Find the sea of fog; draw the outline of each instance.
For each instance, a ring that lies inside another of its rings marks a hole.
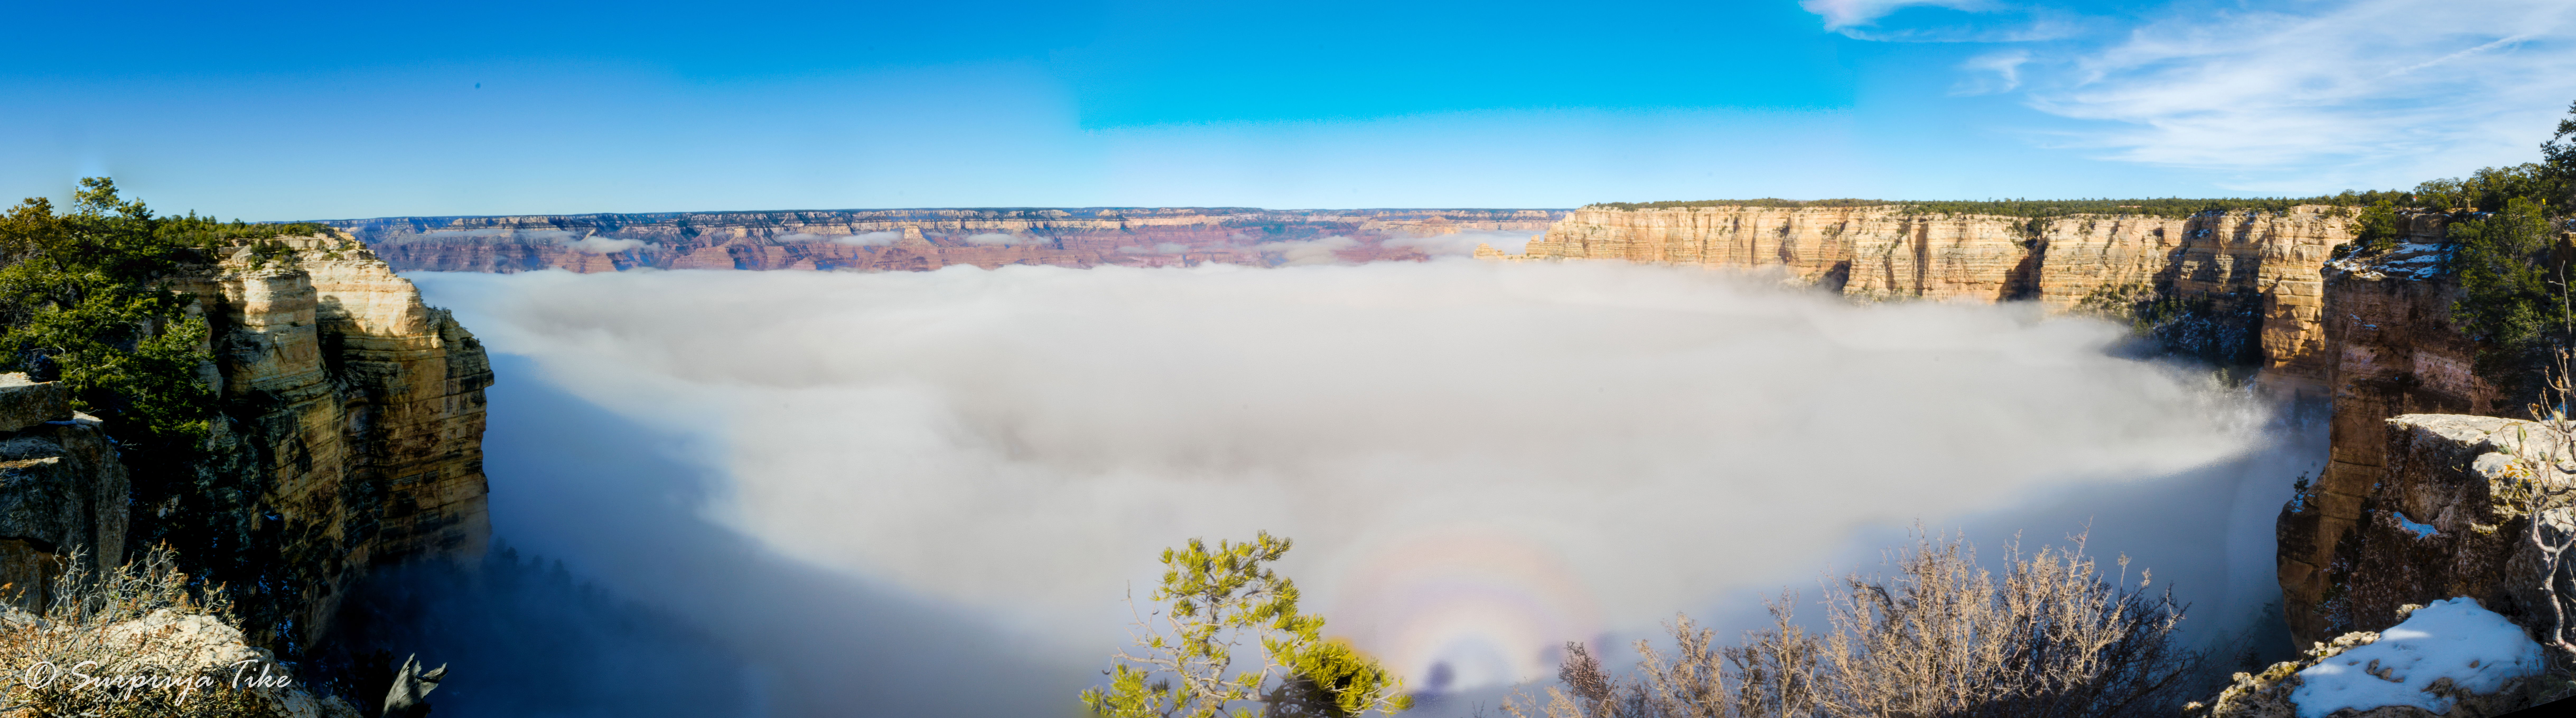
[[[1128,634],[1127,596],[1151,592],[1163,546],[1271,531],[1297,542],[1283,566],[1328,628],[1388,662],[1413,688],[1487,701],[1511,682],[1553,677],[1555,648],[1570,640],[1626,643],[1682,611],[1727,631],[1752,626],[1764,599],[1788,588],[1812,597],[1825,574],[1868,569],[1915,524],[1963,532],[1993,553],[2016,534],[2032,547],[2089,529],[2097,556],[2127,555],[2191,603],[2197,636],[2239,635],[2274,597],[2271,518],[2324,448],[2253,397],[2189,366],[2123,357],[2124,328],[2011,307],[1915,303],[1860,305],[1734,273],[1619,265],[1442,262],[1195,269],[956,267],[926,273],[664,272],[411,275],[434,305],[452,308],[494,356],[485,465],[497,538],[551,577],[459,588],[453,579],[420,579],[404,600],[445,622],[409,640],[458,668],[439,695],[461,714],[1067,716]],[[1467,714],[1471,701],[1432,701],[1428,714]]]

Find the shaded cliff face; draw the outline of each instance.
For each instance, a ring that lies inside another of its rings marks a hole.
[[[2268,381],[2302,395],[2321,396],[2325,366],[2320,263],[2351,236],[2347,213],[2331,206],[2299,206],[2286,213],[2239,211],[2181,218],[2093,215],[2041,219],[1980,215],[1911,214],[1901,207],[1779,208],[1721,206],[1650,209],[1585,208],[1574,212],[1519,254],[1484,253],[1488,258],[1534,260],[1611,260],[1783,270],[1791,278],[1864,299],[2033,300],[2053,310],[2125,315],[2155,326],[2162,338],[2205,357],[2259,365]]]
[[[0,374],[0,585],[0,598],[23,610],[39,610],[45,605],[68,552],[80,551],[83,568],[91,570],[116,563],[123,554],[128,525],[129,475],[96,419],[71,410],[67,391],[57,382],[31,383],[24,374]]]
[[[982,210],[867,210],[487,217],[392,218],[328,222],[356,234],[397,270],[512,272],[553,268],[579,272],[605,272],[637,268],[773,270],[789,269],[926,270],[956,264],[995,267],[1012,264],[1167,266],[1210,262],[1261,265],[1281,263],[1307,242],[1329,242],[1315,249],[1347,261],[1426,258],[1426,249],[1400,240],[1472,231],[1538,233],[1566,213],[1559,210],[1395,210],[1273,211],[1250,208],[1086,208]]]
[[[481,554],[490,534],[480,444],[484,421],[483,390],[493,379],[481,345],[444,311],[424,306],[413,287],[354,240],[306,236],[214,251],[207,262],[184,267],[165,286],[192,295],[209,323],[213,365],[202,370],[221,396],[222,412],[200,482],[225,488],[212,496],[137,496],[137,521],[173,514],[209,516],[213,543],[232,554],[207,560],[232,560],[268,587],[263,601],[244,601],[245,625],[257,632],[292,625],[294,636],[253,636],[256,642],[315,640],[346,590],[369,566],[431,556],[470,558]]]

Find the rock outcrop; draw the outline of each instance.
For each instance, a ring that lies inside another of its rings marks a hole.
[[[2496,417],[2449,414],[2408,414],[2382,420],[2368,482],[2346,496],[2321,484],[2308,486],[2284,510],[2281,522],[2284,593],[2316,583],[2313,595],[2285,595],[2285,604],[2299,609],[2301,638],[2315,637],[2304,661],[2279,664],[2259,674],[2237,674],[2236,684],[2210,704],[2210,716],[2290,716],[2299,672],[2322,660],[2375,642],[2419,607],[2445,600],[2468,601],[2503,618],[2546,647],[2564,631],[2560,610],[2569,569],[2558,556],[2576,540],[2576,517],[2569,510],[2576,429]],[[2565,679],[2536,676],[2498,691],[2456,694],[2450,716],[2494,716],[2576,692]],[[2291,540],[2316,541],[2337,511],[2350,511],[2339,532],[2322,546],[2291,546]],[[2326,552],[2318,566],[2291,573],[2292,561],[2319,547]],[[2363,713],[2410,716],[2435,715],[2419,708],[2390,707]],[[2343,453],[2348,435],[2338,434],[2338,459]]]
[[[274,596],[241,607],[254,642],[274,645],[310,642],[324,633],[342,595],[370,566],[427,557],[478,558],[488,541],[487,484],[481,462],[485,388],[493,379],[483,348],[446,311],[424,306],[416,289],[358,242],[337,236],[266,240],[218,250],[166,281],[167,288],[193,295],[211,329],[208,347],[215,360],[201,371],[219,394],[224,416],[217,423],[205,483],[247,494],[215,502],[206,515],[220,541],[243,552],[236,557]],[[201,496],[144,497],[136,518],[148,521]],[[297,635],[260,635],[290,626]]]
[[[145,614],[99,620],[57,611],[42,614],[0,606],[0,650],[13,675],[11,697],[22,701],[0,708],[0,716],[102,715],[97,709],[123,710],[112,714],[219,715],[240,718],[359,718],[360,710],[339,696],[316,696],[271,651],[248,644],[242,632],[197,604],[151,609]],[[118,596],[143,606],[163,596]],[[108,602],[102,596],[91,605]]]
[[[1790,278],[1861,299],[2032,300],[2053,310],[2189,316],[2172,339],[2205,356],[2257,362],[2271,386],[2321,399],[2325,372],[2321,264],[2335,247],[2352,239],[2347,209],[2307,204],[2284,212],[2207,212],[2184,218],[2131,215],[2078,215],[2041,219],[1986,215],[1929,214],[1891,205],[1859,207],[1780,207],[1730,206],[1643,208],[1589,207],[1577,210],[1518,254],[1480,253],[1491,259],[1556,261],[1604,259],[1780,271]]]
[[[27,610],[38,610],[52,599],[52,583],[64,568],[67,555],[77,552],[85,570],[98,570],[103,556],[112,561],[123,555],[128,527],[129,476],[95,418],[73,412],[59,382],[30,383],[25,373],[0,375],[0,601]]]
[[[2349,632],[2329,642],[2317,642],[2297,660],[2277,663],[2258,673],[2236,672],[2231,683],[2210,701],[2187,703],[2182,714],[2188,718],[2296,718],[2301,715],[2331,715],[2340,718],[2492,718],[2560,699],[2576,691],[2576,685],[2520,665],[2503,672],[2520,675],[2471,677],[2471,683],[2495,682],[2500,685],[2464,685],[2452,676],[2428,677],[2413,673],[2441,674],[2446,668],[2459,673],[2474,673],[2483,666],[2382,665],[2378,658],[2359,666],[2366,647],[2380,645],[2386,637],[2377,632]],[[2320,682],[2384,681],[2388,686],[2372,685],[2383,698],[2401,697],[2408,702],[2448,708],[2439,713],[2419,705],[2338,706],[2331,703],[2302,710],[2301,699],[2333,701],[2338,695],[2301,695],[2316,691],[2305,684],[2321,665],[2342,661],[2342,675],[2321,677]],[[2409,605],[2401,607],[2398,618],[2423,607]]]
[[[2370,517],[2365,507],[2376,487],[2384,486],[2389,462],[2389,419],[2408,414],[2509,414],[2519,407],[2503,406],[2502,392],[2474,371],[2478,347],[2452,324],[2449,307],[2461,296],[2457,282],[2442,266],[2451,246],[2444,244],[2442,215],[2415,216],[2402,242],[2327,263],[2324,326],[2329,361],[2326,382],[2332,397],[2329,462],[2298,502],[2284,509],[2277,527],[2284,614],[2298,645],[2313,644],[2351,628],[2320,610],[2333,586],[2339,544]]]
[[[1278,264],[1284,248],[1332,237],[1344,238],[1329,249],[1344,260],[1424,259],[1424,248],[1397,241],[1469,231],[1539,232],[1566,213],[1555,210],[1389,210],[1275,211],[1252,208],[1082,208],[1030,209],[863,210],[393,218],[327,222],[364,241],[397,270],[508,272],[556,269],[603,273],[638,268],[745,270],[926,270],[964,263],[988,268],[1011,264],[1167,266],[1207,263]]]
[[[2494,417],[2444,414],[2406,414],[2383,421],[2379,470],[2350,502],[2327,503],[2333,497],[2322,484],[2308,487],[2283,511],[2282,534],[2310,538],[2299,531],[2338,504],[2353,512],[2348,526],[2324,549],[2328,552],[2313,574],[2323,587],[2307,602],[2310,636],[2381,630],[2399,620],[2399,607],[2464,595],[2519,625],[2543,632],[2555,619],[2548,595],[2543,550],[2550,526],[2533,526],[2535,516],[2566,513],[2567,500],[2550,494],[2575,489],[2565,433],[2534,422]],[[2284,595],[2286,604],[2305,597]],[[2285,592],[2292,581],[2284,571]]]

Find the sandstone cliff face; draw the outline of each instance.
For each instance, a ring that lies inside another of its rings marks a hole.
[[[2401,415],[2442,413],[2487,415],[2513,413],[2516,407],[2503,406],[2500,391],[2473,371],[2478,347],[2451,324],[2450,307],[2461,295],[2456,281],[2440,268],[2449,246],[2438,242],[2443,230],[2439,217],[2421,217],[2403,243],[2383,252],[2328,263],[2324,329],[2329,370],[2325,380],[2332,394],[2329,462],[2299,503],[2285,509],[2276,525],[2284,612],[2296,642],[2303,646],[2337,634],[2347,622],[2320,606],[2351,566],[2336,559],[2354,529],[2370,520],[2367,505],[2375,487],[2384,486],[2390,464],[2387,420]]]
[[[219,518],[239,521],[229,539],[273,582],[270,604],[292,607],[292,615],[262,616],[246,604],[245,621],[260,641],[312,641],[322,633],[345,590],[371,565],[431,556],[478,557],[490,535],[480,444],[484,423],[483,390],[493,379],[480,344],[444,311],[424,306],[416,290],[355,240],[308,236],[224,249],[166,282],[169,288],[194,295],[210,325],[213,366],[204,369],[222,398],[225,416],[211,443],[229,463],[205,470],[232,473],[209,480],[250,494],[214,508]],[[279,626],[292,626],[299,635],[257,636]],[[169,507],[137,506],[138,517]],[[173,507],[193,497],[168,497]]]
[[[2084,214],[2040,220],[1988,215],[1914,214],[1899,206],[1781,208],[1723,206],[1648,209],[1588,208],[1577,210],[1518,254],[1484,253],[1488,258],[1528,260],[1612,260],[1778,270],[1794,279],[1855,297],[1984,301],[2033,300],[2053,310],[2130,311],[2158,300],[2185,303],[2198,324],[2178,328],[2207,354],[2258,360],[2268,382],[2303,394],[2322,395],[2325,367],[2320,265],[2336,245],[2350,241],[2349,219],[2337,207],[2301,206],[2284,213],[2241,211],[2176,218]]]
[[[960,263],[990,268],[1012,264],[1165,266],[1205,263],[1268,264],[1279,258],[1262,244],[1348,238],[1335,254],[1349,261],[1426,258],[1422,251],[1386,240],[1474,231],[1541,231],[1565,212],[1545,210],[1388,210],[1274,211],[1251,208],[1083,208],[982,210],[870,210],[483,217],[392,218],[330,222],[365,241],[397,270],[511,272],[553,268],[579,272],[606,272],[638,268],[744,270],[927,270]]]
[[[2362,487],[2352,524],[2333,546],[2322,572],[2331,580],[2313,615],[2326,636],[2347,631],[2378,631],[2396,623],[2398,607],[2464,595],[2528,628],[2550,623],[2537,549],[2532,543],[2534,503],[2545,490],[2563,490],[2572,486],[2552,455],[2563,451],[2558,433],[2536,423],[2495,417],[2440,414],[2407,414],[2384,420],[2378,439],[2384,464],[2373,485]],[[2314,486],[2291,509],[2302,512],[2326,497]]]
[[[2494,417],[2445,414],[2405,414],[2381,420],[2370,438],[2337,434],[2338,461],[2348,442],[2377,444],[2377,466],[2347,500],[2322,484],[2308,487],[2283,512],[2284,593],[2293,587],[2291,536],[2314,538],[2322,517],[2345,516],[2342,530],[2325,544],[2323,563],[2300,576],[2317,576],[2321,588],[2306,602],[2300,639],[2315,659],[2378,639],[2378,633],[2404,620],[2409,610],[2444,599],[2464,596],[2512,622],[2547,647],[2561,628],[2553,586],[2564,587],[2569,567],[2554,559],[2576,540],[2576,522],[2562,493],[2572,489],[2567,434],[2538,423]],[[2280,664],[2258,676],[2238,673],[2236,685],[2213,703],[2215,716],[2288,716],[2293,708],[2286,699],[2304,662]],[[2450,715],[2495,716],[2566,695],[2567,681],[2536,679],[2491,695],[2465,696]],[[2384,709],[2388,715],[2429,715],[2426,711]]]
[[[79,551],[86,570],[98,570],[105,556],[110,566],[123,555],[128,527],[129,476],[96,419],[74,413],[59,383],[30,383],[24,374],[0,375],[0,586],[0,600],[21,609],[35,610],[45,606],[68,552]]]

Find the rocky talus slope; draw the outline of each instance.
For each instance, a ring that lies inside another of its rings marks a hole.
[[[1425,258],[1425,247],[1402,241],[1468,231],[1539,232],[1566,213],[1561,210],[1347,210],[1277,211],[1252,208],[1084,208],[1030,209],[861,210],[391,218],[327,222],[362,239],[397,270],[509,272],[549,269],[599,273],[638,268],[742,270],[926,270],[961,264],[991,268],[1011,264],[1165,266],[1212,262],[1261,265],[1281,262],[1286,251],[1307,242],[1330,241],[1325,250],[1348,261]]]
[[[223,474],[208,482],[253,494],[214,500],[208,517],[282,595],[261,605],[242,605],[246,627],[297,625],[300,636],[253,636],[254,642],[313,641],[325,631],[342,595],[370,566],[426,557],[477,557],[488,541],[487,484],[482,467],[483,389],[494,381],[483,348],[448,312],[424,306],[416,289],[354,239],[317,236],[272,240],[215,251],[166,282],[169,289],[194,295],[212,330],[208,347],[215,360],[201,372],[219,394],[224,414],[211,441],[218,458],[200,471]],[[168,507],[136,506],[138,520]],[[173,506],[196,497],[170,497]]]
[[[2038,220],[2007,216],[1916,213],[1900,206],[1786,208],[1731,206],[1632,209],[1589,207],[1575,211],[1517,254],[1479,252],[1489,259],[1557,261],[1606,259],[1779,271],[1789,278],[1855,297],[1984,301],[2030,300],[2054,310],[2126,314],[2161,312],[2184,319],[2171,338],[2210,358],[2256,362],[2274,387],[2321,397],[2325,371],[2321,265],[2335,246],[2351,240],[2348,209],[2311,205],[2280,212],[2239,211],[2172,218],[2137,215],[2079,215]]]

